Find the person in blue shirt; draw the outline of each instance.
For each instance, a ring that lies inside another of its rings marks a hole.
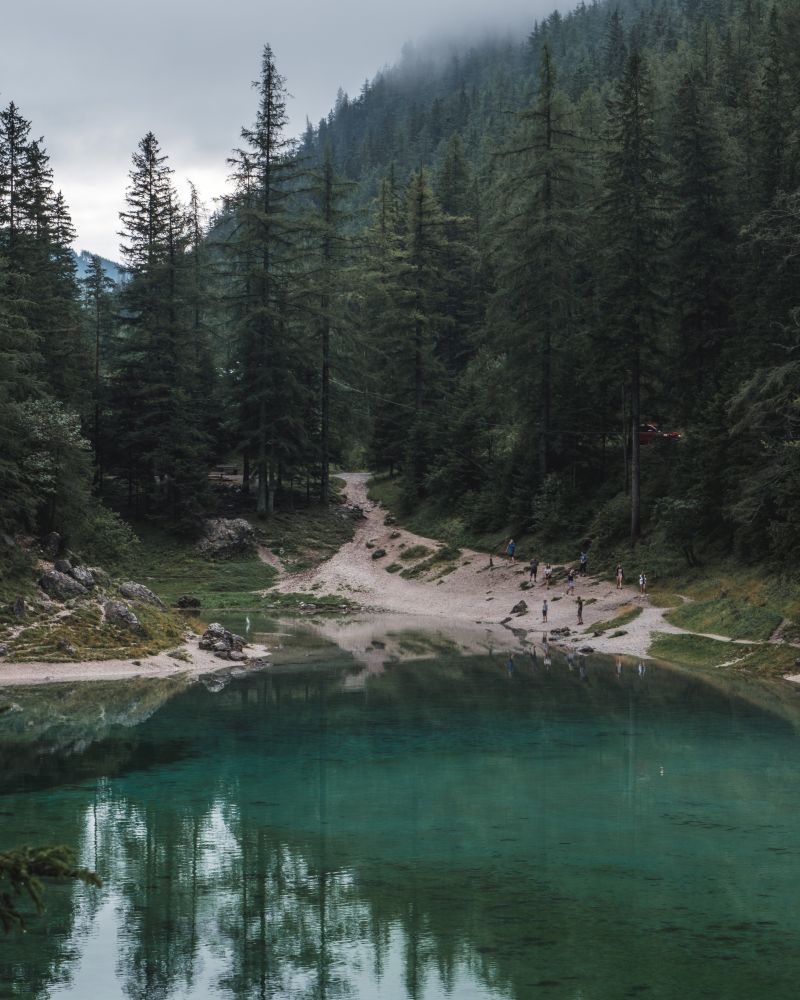
[[[512,537],[509,541],[506,550],[511,562],[514,563],[515,561],[515,555],[516,545]]]

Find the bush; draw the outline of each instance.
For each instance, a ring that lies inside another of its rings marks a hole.
[[[88,562],[114,568],[126,562],[135,552],[140,543],[138,537],[128,523],[97,500],[92,499],[85,519],[72,535],[72,547]]]

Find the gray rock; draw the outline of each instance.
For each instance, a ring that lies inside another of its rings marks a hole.
[[[189,595],[181,595],[176,602],[174,606],[180,609],[196,609],[201,607],[202,603],[200,599]]]
[[[4,643],[0,643],[0,657],[7,655],[8,651],[8,646]]]
[[[78,651],[76,647],[67,640],[60,640],[58,646],[68,657],[78,657]]]
[[[106,586],[111,583],[109,574],[101,568],[97,567],[90,567],[89,570],[96,584],[102,586]]]
[[[162,610],[166,610],[164,603],[148,588],[141,584],[130,581],[127,581],[120,584],[119,589],[122,595],[130,600],[134,600],[154,606]]]
[[[140,630],[141,626],[139,621],[133,610],[121,601],[109,600],[104,603],[104,611],[107,622],[115,622],[124,625],[134,630]]]
[[[95,580],[93,574],[87,567],[81,566],[73,566],[70,575],[89,591],[95,587]]]
[[[55,559],[53,568],[57,571],[71,576],[73,566],[70,561],[66,559]]]
[[[223,640],[220,640],[213,645],[213,651],[217,653],[230,651],[230,645]]]
[[[227,660],[230,658],[230,653],[227,649],[222,651],[217,651],[214,653],[215,657],[220,659]]]
[[[12,611],[15,617],[22,618],[26,616],[26,607],[24,599],[22,596],[17,596],[12,607]]]
[[[255,545],[255,535],[253,527],[245,520],[241,518],[227,519],[220,518],[207,521],[205,525],[204,535],[197,546],[198,551],[204,555],[213,558],[225,558],[238,553],[247,552],[253,549]]]
[[[579,648],[579,652],[586,654],[594,653],[593,647],[589,646],[590,645],[586,645]]]
[[[382,558],[386,556],[386,551],[382,548],[376,548],[372,553],[372,559],[375,560]]]
[[[528,607],[527,603],[523,599],[516,604],[512,608],[510,614],[523,614],[528,611]]]
[[[61,535],[56,532],[51,532],[42,539],[42,552],[48,558],[53,560],[57,558],[62,548],[63,542]]]
[[[237,650],[233,649],[228,654],[228,659],[234,661],[243,661],[247,659],[246,655],[241,650]]]
[[[219,639],[224,638],[226,629],[220,623],[210,623],[205,632],[202,638],[212,638]]]
[[[73,597],[85,596],[87,592],[86,588],[70,576],[56,570],[52,570],[45,573],[40,579],[39,584],[50,597],[63,601]]]
[[[390,514],[387,514],[384,518],[383,522],[385,526],[389,526],[397,524],[397,518]]]

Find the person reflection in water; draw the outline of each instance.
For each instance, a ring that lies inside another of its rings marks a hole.
[[[588,681],[588,676],[585,658],[581,658],[579,666],[579,674],[580,678],[584,681]]]
[[[616,656],[616,673],[618,677],[622,675],[622,661],[620,656]]]
[[[639,661],[638,666],[638,673],[640,677],[644,677],[647,671],[646,666],[643,661]]]
[[[513,654],[508,657],[506,665],[507,672],[510,677],[514,675],[515,669]]]

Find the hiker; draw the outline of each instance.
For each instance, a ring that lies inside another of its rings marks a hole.
[[[535,585],[537,581],[537,578],[539,562],[537,558],[533,557],[530,562],[530,575],[529,580]]]
[[[581,575],[586,575],[588,571],[588,556],[585,551],[581,551],[579,558],[580,567],[580,571]]]
[[[516,545],[512,537],[507,544],[506,551],[511,563],[515,563],[515,555]]]
[[[583,610],[583,600],[580,594],[577,598],[577,625],[583,625],[583,620],[582,616]]]
[[[623,584],[624,580],[624,575],[623,570],[621,564],[617,563],[615,571],[616,584],[618,590],[622,589]]]
[[[570,569],[567,579],[567,586],[566,595],[570,596],[574,594],[575,580],[575,569]]]
[[[548,603],[547,599],[544,599],[542,607],[542,624],[547,623],[548,607]]]
[[[647,589],[647,579],[646,574],[642,571],[639,576],[639,584],[640,594],[646,595]]]
[[[545,565],[544,575],[545,579],[544,584],[549,590],[552,574],[552,567],[549,562]]]

